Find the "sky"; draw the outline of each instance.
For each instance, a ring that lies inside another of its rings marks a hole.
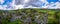
[[[59,0],[47,0],[48,3],[54,2],[53,3],[59,2]]]
[[[18,0],[18,1],[14,1],[14,0],[0,0],[0,10],[13,10],[13,9],[22,9],[22,8],[48,8],[48,9],[56,9],[59,8],[60,9],[60,0]],[[16,3],[20,5],[16,5]],[[20,1],[18,2],[18,1]],[[15,2],[17,2],[15,3]]]

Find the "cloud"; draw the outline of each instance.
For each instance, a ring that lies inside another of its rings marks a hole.
[[[4,0],[0,0],[0,3],[3,4],[4,2]]]
[[[51,9],[55,9],[60,8],[60,3],[58,2],[54,3],[52,3],[47,5],[46,3],[46,8]]]
[[[60,2],[52,3],[54,2],[50,3],[45,0],[44,0],[32,1],[31,3],[31,0],[25,0],[23,3],[23,4],[16,5],[15,2],[15,0],[13,0],[12,3],[8,3],[8,5],[0,5],[0,10],[14,10],[26,8],[44,8],[51,9],[55,9],[59,8],[60,10]],[[2,0],[2,1],[0,0],[1,2],[5,2]]]

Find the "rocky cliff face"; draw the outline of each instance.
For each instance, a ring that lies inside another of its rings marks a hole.
[[[39,12],[35,10],[31,9],[23,9],[25,10],[21,9],[23,10],[18,10],[9,12],[5,12],[5,11],[0,14],[0,18],[2,18],[0,20],[6,19],[7,19],[7,22],[9,20],[11,22],[15,21],[19,19],[19,20],[23,21],[24,24],[27,24],[28,22],[28,24],[32,22],[36,22],[37,24],[41,24],[41,23],[46,24],[47,16],[48,15],[43,12]],[[2,21],[0,21],[0,22],[1,22]],[[44,23],[44,22],[45,22],[46,23]]]

